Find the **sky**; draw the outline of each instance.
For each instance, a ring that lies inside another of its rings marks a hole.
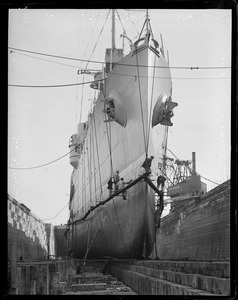
[[[88,84],[58,87],[51,86],[80,83],[92,80],[92,76],[77,73],[84,68],[101,70],[103,63],[91,63],[90,60],[103,62],[106,48],[111,46],[111,17],[105,9],[9,9],[9,17],[8,46],[9,46],[8,67],[8,193],[18,201],[29,207],[33,213],[44,221],[57,225],[67,223],[69,216],[68,206],[70,190],[70,177],[73,169],[69,162],[69,140],[72,134],[76,133],[78,120],[85,121],[96,93]],[[201,175],[209,190],[230,178],[230,162],[231,140],[230,136],[231,100],[231,10],[219,9],[194,10],[150,9],[149,15],[154,36],[159,41],[162,33],[164,47],[169,53],[170,67],[210,67],[206,69],[171,69],[173,88],[173,101],[179,104],[174,110],[173,126],[169,128],[168,148],[181,160],[192,160],[192,152],[196,152],[196,170]],[[128,37],[135,41],[142,28],[145,18],[145,10],[128,10],[118,9],[120,19],[116,15],[116,48],[122,48],[122,40],[120,36],[125,28]],[[31,53],[33,52],[69,58],[65,59]],[[29,87],[18,87],[12,85],[27,85]],[[32,52],[24,52],[19,50],[26,50]],[[39,85],[45,87],[30,87]],[[81,61],[73,58],[86,60]]]

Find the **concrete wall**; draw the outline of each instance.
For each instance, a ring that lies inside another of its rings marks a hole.
[[[185,203],[180,202],[180,204],[175,205],[175,209],[161,220],[161,227],[157,232],[156,238],[157,242],[157,254],[160,259],[181,259],[198,260],[217,261],[230,260],[230,181],[223,182],[224,183],[198,198],[193,200],[186,200]],[[155,250],[153,256],[155,258]]]
[[[53,236],[47,236],[45,223],[31,213],[30,209],[24,205],[20,203],[10,196],[8,196],[8,258],[11,259],[11,255],[13,247],[16,247],[16,259],[19,260],[21,256],[23,260],[37,260],[46,259],[48,254],[48,243],[53,244]]]
[[[60,225],[58,226],[54,226],[55,244],[55,252],[57,257],[62,257],[62,258],[67,256],[68,254],[68,243],[65,234],[66,229],[66,225]]]

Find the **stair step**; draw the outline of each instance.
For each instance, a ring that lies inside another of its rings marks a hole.
[[[81,265],[83,266],[79,266],[78,269],[79,272],[77,273],[86,273],[84,272],[93,273],[97,273],[99,272],[99,268],[97,267],[85,265]]]
[[[209,292],[198,289],[184,285],[167,281],[162,279],[160,279],[126,269],[120,269],[114,266],[111,266],[113,271],[118,274],[118,278],[119,278],[139,294],[144,295],[195,295],[218,296],[222,296],[219,294],[209,293]],[[117,270],[114,269],[117,268]]]
[[[146,266],[154,268],[157,268],[165,270],[188,273],[199,274],[207,276],[212,276],[224,278],[230,278],[230,262],[211,262],[189,261],[175,261],[145,260],[141,260],[139,261],[135,261],[134,263],[135,265]]]
[[[117,284],[119,282],[116,280],[110,280],[106,279],[102,280],[96,280],[93,278],[91,279],[85,280],[81,280],[77,282],[78,284],[82,283],[80,284],[87,283],[96,283],[94,284],[99,283],[113,284]]]
[[[107,284],[105,283],[84,283],[80,284],[72,284],[72,291],[74,292],[81,291],[79,292],[84,291],[88,291],[105,290],[107,286]]]
[[[85,277],[83,278],[90,277],[103,277],[104,275],[103,273],[97,272],[85,272],[78,274],[72,277],[77,278],[78,278]]]
[[[126,290],[122,290],[117,289],[113,290],[109,290],[99,291],[101,290],[95,291],[89,291],[75,292],[68,292],[61,294],[64,295],[136,295],[138,294],[131,290],[130,291]]]
[[[228,295],[230,292],[230,280],[226,278],[222,278],[189,273],[176,272],[168,270],[161,270],[157,268],[147,267],[148,266],[129,265],[125,266],[121,265],[120,267],[123,267],[132,271],[150,276],[167,281],[192,287],[193,288],[206,291],[210,293],[220,294],[224,295]]]

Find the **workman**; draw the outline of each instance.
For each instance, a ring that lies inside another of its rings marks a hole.
[[[72,257],[72,250],[70,248],[68,251],[68,256],[69,258]]]
[[[154,156],[152,156],[150,157],[145,159],[144,164],[143,162],[142,166],[145,170],[145,174],[148,175],[151,173],[151,169],[150,171],[152,161],[154,158]]]
[[[111,196],[113,187],[113,183],[112,178],[109,178],[108,185],[107,189],[109,190],[109,196]]]
[[[132,182],[132,180],[128,181],[130,182],[126,182],[125,183],[124,178],[121,178],[117,185],[119,191],[120,190],[124,188],[126,184],[128,184]],[[128,191],[123,191],[122,194],[123,200],[126,200],[127,192]]]
[[[161,184],[161,190],[163,190],[165,181],[166,181],[166,178],[164,176],[160,175],[159,175],[157,179],[157,186],[158,190]]]
[[[119,171],[120,170],[117,170],[114,176],[114,178],[115,190],[117,190],[117,185],[120,180]]]

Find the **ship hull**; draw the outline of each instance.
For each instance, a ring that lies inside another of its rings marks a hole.
[[[73,257],[80,258],[103,258],[107,256],[118,258],[136,258],[147,257],[151,254],[155,239],[155,194],[151,187],[144,181],[139,182],[128,190],[127,200],[123,200],[121,196],[117,196],[108,202],[89,213],[85,220],[77,221],[81,219],[90,208],[104,200],[109,196],[107,188],[108,179],[118,170],[125,181],[134,180],[141,175],[141,166],[147,155],[153,155],[151,179],[155,180],[159,162],[162,158],[162,145],[164,141],[165,127],[160,125],[152,128],[151,124],[152,112],[159,95],[163,93],[170,94],[171,86],[170,69],[164,67],[168,66],[166,60],[147,47],[137,52],[132,52],[115,66],[105,82],[104,89],[99,95],[90,120],[84,148],[77,167],[73,173],[71,187],[73,184],[75,193],[70,202],[71,218],[67,235],[70,247],[73,253]],[[126,112],[126,123],[124,127],[115,122],[105,122],[105,116],[102,112],[104,108],[104,99],[109,96],[112,91],[120,95]],[[161,65],[163,68],[154,68]],[[155,66],[149,68],[145,66]]]
[[[72,244],[72,250],[74,257],[83,258],[105,258],[106,256],[118,258],[136,258],[150,255],[153,248],[155,230],[153,218],[154,218],[154,197],[150,187],[144,182],[139,182],[127,193],[127,200],[123,200],[121,196],[117,196],[111,201],[92,212],[86,221],[82,221],[72,227],[71,232],[71,236],[74,242]]]

